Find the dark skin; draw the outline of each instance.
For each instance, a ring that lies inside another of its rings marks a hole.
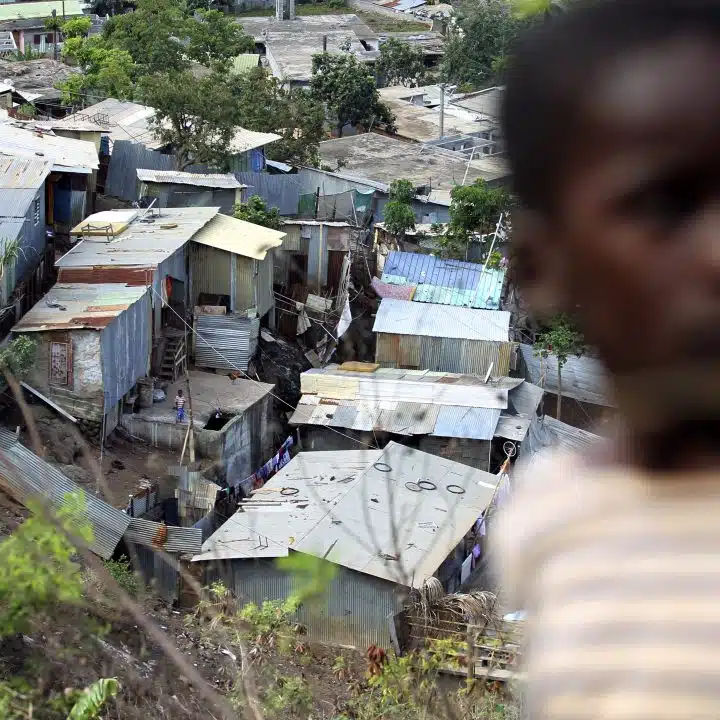
[[[553,213],[524,212],[514,222],[520,257],[528,261],[524,284],[527,299],[540,312],[577,312],[588,340],[598,348],[614,379],[618,402],[625,420],[617,450],[622,461],[653,469],[720,467],[720,246],[720,88],[715,74],[720,65],[719,43],[695,37],[677,37],[653,48],[630,52],[603,66],[586,86],[593,90],[581,101],[579,123],[574,127]]]

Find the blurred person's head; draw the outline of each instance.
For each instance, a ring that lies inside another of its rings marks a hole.
[[[504,130],[517,193],[523,209],[513,217],[518,280],[531,306],[540,314],[564,312],[576,315],[589,342],[595,346],[617,382],[619,401],[633,422],[669,425],[720,416],[720,152],[720,0],[603,0],[574,7],[564,16],[536,25],[517,45],[508,71],[504,115]]]

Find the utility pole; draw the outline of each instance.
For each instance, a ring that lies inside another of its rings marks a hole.
[[[66,19],[65,10],[65,0],[62,0],[62,9],[63,21],[67,20]]]
[[[55,62],[58,58],[57,39],[57,13],[56,9],[52,9],[53,29],[53,56]],[[63,9],[64,7],[64,0],[63,1]]]
[[[189,438],[189,461],[192,466],[195,462],[195,444],[192,403],[191,387],[187,357],[187,327],[185,330],[185,351],[186,355],[185,364],[185,371],[187,387],[188,401]]]
[[[444,122],[445,100],[445,83],[440,83],[440,120],[439,135],[439,139],[442,140],[444,136]]]

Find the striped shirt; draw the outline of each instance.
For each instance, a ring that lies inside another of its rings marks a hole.
[[[185,402],[185,397],[183,396],[176,396],[175,401],[175,405],[178,410],[180,410],[184,408]]]
[[[526,609],[528,615],[523,660],[527,674],[525,704],[531,720],[717,720],[720,716],[720,474],[650,476],[631,469],[592,467],[571,456],[549,455],[518,475],[513,496],[503,508],[490,532],[510,610]]]

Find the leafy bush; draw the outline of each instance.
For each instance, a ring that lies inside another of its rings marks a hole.
[[[73,559],[77,551],[67,537],[48,519],[42,506],[35,502],[29,502],[28,507],[34,513],[8,539],[0,543],[0,637],[29,631],[35,616],[55,611],[60,603],[79,603],[82,597],[83,585],[80,567]],[[86,542],[92,541],[92,529],[87,518],[84,494],[78,493],[66,495],[65,501],[56,514],[56,520],[63,529]]]
[[[264,704],[266,711],[273,717],[283,718],[290,717],[307,717],[313,706],[313,697],[305,680],[299,677],[278,677],[274,686],[265,693]]]
[[[108,560],[104,564],[109,573],[126,593],[132,596],[136,595],[138,591],[138,580],[137,576],[132,569],[131,565],[127,557],[123,556],[118,561]]]

